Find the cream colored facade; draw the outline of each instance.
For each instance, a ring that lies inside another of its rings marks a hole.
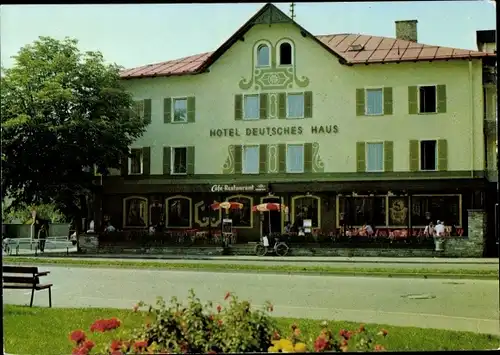
[[[389,64],[378,64],[346,66],[312,39],[301,35],[300,30],[292,24],[274,24],[270,25],[256,25],[245,34],[245,40],[237,42],[210,67],[210,72],[198,75],[165,77],[126,80],[125,84],[136,100],[151,99],[151,123],[143,136],[133,147],[151,147],[150,175],[163,174],[163,146],[195,146],[194,174],[221,174],[228,155],[228,146],[235,145],[294,143],[315,143],[320,150],[313,155],[325,173],[353,173],[357,171],[356,142],[393,141],[393,172],[409,172],[409,140],[443,139],[447,141],[447,170],[465,172],[485,170],[483,89],[481,59]],[[308,79],[308,86],[300,87],[293,80],[293,87],[275,91],[292,93],[308,91],[312,92],[312,118],[282,120],[272,117],[273,108],[269,109],[270,119],[253,121],[235,120],[235,94],[259,94],[263,90],[242,90],[239,84],[242,79],[248,80],[252,77],[254,48],[259,41],[267,41],[274,46],[285,37],[294,43],[295,74],[299,81],[304,77]],[[446,113],[409,115],[409,97],[408,86],[433,85],[446,85]],[[392,87],[393,115],[373,116],[356,116],[356,88]],[[164,97],[196,97],[195,123],[164,123]],[[281,127],[302,126],[303,135],[248,136],[244,134],[247,128]],[[242,135],[238,137],[210,137],[210,129],[237,128]],[[313,134],[310,127],[338,125],[338,134]]]

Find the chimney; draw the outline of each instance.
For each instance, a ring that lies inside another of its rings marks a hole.
[[[405,40],[413,42],[417,42],[417,20],[405,20],[403,21],[395,21],[396,29],[396,38],[398,39]]]

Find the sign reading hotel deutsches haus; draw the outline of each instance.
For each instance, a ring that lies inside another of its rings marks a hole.
[[[241,185],[227,184],[218,184],[216,185],[211,185],[210,190],[212,192],[267,192],[267,186],[264,184]]]
[[[305,129],[301,126],[292,126],[284,127],[280,126],[280,127],[247,128],[242,129],[238,128],[230,128],[210,129],[210,137],[239,137],[243,135],[248,136],[273,136],[296,135],[302,135]],[[339,132],[339,129],[337,125],[324,125],[319,126],[311,126],[310,130],[312,134],[335,134]]]

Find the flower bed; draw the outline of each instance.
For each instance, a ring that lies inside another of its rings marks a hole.
[[[136,312],[147,308],[146,320],[143,326],[128,333],[120,332],[121,321],[116,318],[96,320],[90,327],[90,332],[117,332],[110,344],[95,344],[83,329],[75,330],[68,336],[74,344],[73,355],[87,355],[92,353],[117,355],[147,353],[151,354],[196,353],[273,352],[304,352],[308,351],[319,352],[335,351],[339,352],[354,351],[381,351],[386,350],[382,344],[388,332],[382,329],[376,334],[367,330],[363,324],[356,330],[341,329],[337,332],[331,329],[325,321],[322,325],[322,330],[314,340],[303,338],[299,325],[293,323],[288,334],[280,334],[274,320],[270,315],[274,308],[269,302],[264,310],[252,310],[249,301],[241,301],[231,293],[227,293],[224,298],[224,305],[220,304],[214,307],[211,303],[202,304],[191,290],[186,306],[173,297],[169,305],[160,297],[155,306],[140,303],[133,307]]]

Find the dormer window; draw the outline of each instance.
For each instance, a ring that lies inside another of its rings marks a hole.
[[[260,44],[257,49],[257,66],[259,67],[263,67],[270,66],[270,49],[268,45],[264,44]]]
[[[279,45],[279,65],[292,65],[293,63],[292,46],[289,42],[284,42]]]

